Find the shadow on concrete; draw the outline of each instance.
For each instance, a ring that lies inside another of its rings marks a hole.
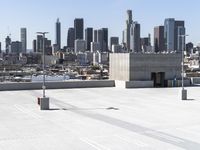
[[[93,111],[91,110],[119,110],[119,108],[112,107],[109,107],[105,108],[61,108],[61,110],[72,110],[76,111],[75,110],[79,111],[83,111],[86,110],[84,111],[88,110],[91,111],[89,110]]]
[[[105,109],[109,110],[119,110],[119,108],[111,107],[109,107]]]
[[[51,108],[48,110],[53,111],[60,110],[62,109],[56,108]]]
[[[195,99],[186,99],[188,100],[184,100],[187,101],[195,101]]]

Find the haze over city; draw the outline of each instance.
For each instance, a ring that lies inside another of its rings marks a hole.
[[[2,49],[5,49],[5,39],[7,35],[11,34],[11,38],[13,41],[20,40],[20,27],[27,27],[27,45],[28,49],[32,49],[32,41],[36,36],[36,31],[46,31],[50,32],[47,36],[54,44],[55,40],[55,23],[57,18],[60,18],[61,26],[62,42],[62,46],[65,46],[67,41],[67,31],[69,27],[73,26],[74,18],[84,18],[84,28],[88,27],[99,28],[105,27],[109,29],[109,36],[119,36],[121,43],[122,31],[125,27],[125,21],[127,18],[126,13],[125,13],[127,9],[133,9],[133,20],[138,21],[141,25],[141,36],[145,38],[150,32],[153,38],[153,27],[164,24],[164,18],[174,18],[185,21],[186,31],[189,35],[187,38],[187,42],[192,42],[196,45],[200,40],[200,34],[198,33],[200,24],[200,22],[197,20],[198,16],[197,10],[200,3],[198,0],[186,1],[174,1],[170,0],[166,1],[153,0],[149,1],[145,0],[101,0],[97,1],[89,0],[81,1],[83,0],[42,0],[44,1],[37,0],[31,1],[23,0],[19,1],[11,0],[8,1],[2,1],[1,4],[2,8],[0,9],[1,17],[0,40],[2,43]]]

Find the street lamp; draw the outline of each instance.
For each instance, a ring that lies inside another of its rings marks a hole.
[[[38,32],[36,33],[43,36],[43,55],[42,53],[43,57],[43,65],[42,63],[43,69],[43,82],[42,86],[43,92],[43,96],[44,97],[40,98],[40,106],[41,110],[45,110],[49,109],[49,99],[50,98],[46,97],[45,92],[46,87],[45,84],[45,35],[49,33],[47,32]]]
[[[182,82],[181,97],[182,100],[187,100],[187,91],[188,90],[184,89],[184,49],[185,45],[184,44],[184,39],[187,38],[185,37],[189,35],[187,35],[183,34],[185,35],[180,35],[178,36],[182,38],[182,72],[181,70],[182,74]]]

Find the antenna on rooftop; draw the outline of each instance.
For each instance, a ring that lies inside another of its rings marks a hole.
[[[11,37],[10,27],[8,25],[7,28],[7,36]]]

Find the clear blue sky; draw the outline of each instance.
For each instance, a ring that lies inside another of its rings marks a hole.
[[[20,27],[27,27],[28,37],[28,48],[32,48],[32,41],[36,36],[35,32],[40,31],[47,31],[51,33],[47,37],[52,40],[53,44],[55,41],[55,26],[56,18],[59,17],[61,22],[62,30],[62,46],[66,45],[67,37],[67,29],[73,25],[74,18],[78,18],[83,17],[84,19],[85,27],[92,27],[96,28],[109,27],[109,36],[119,36],[121,39],[122,30],[125,28],[126,12],[127,9],[133,9],[133,19],[141,24],[141,36],[146,36],[151,33],[153,39],[153,27],[164,23],[164,19],[170,17],[174,18],[178,20],[185,20],[187,33],[190,37],[187,37],[187,42],[191,41],[197,44],[200,40],[200,15],[199,11],[200,1],[198,0],[128,0],[2,0],[0,4],[1,5],[0,12],[1,16],[0,31],[0,40],[2,43],[2,49],[5,49],[5,37],[10,33],[12,34],[11,37],[13,41],[20,40]]]

